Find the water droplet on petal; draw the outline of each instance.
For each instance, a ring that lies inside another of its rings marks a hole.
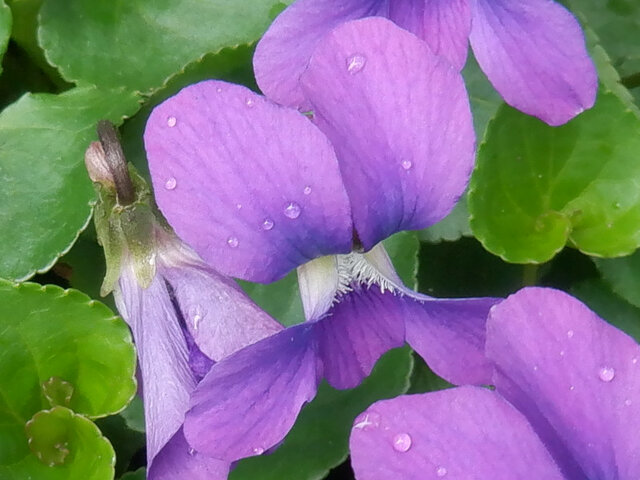
[[[353,429],[362,429],[366,431],[375,428],[379,427],[381,416],[376,412],[368,411],[361,414],[355,419]]]
[[[569,389],[571,390],[569,391],[571,391],[575,390],[575,386],[571,385]]]
[[[217,93],[221,93],[222,92],[222,88],[221,87],[217,87],[216,90]]]
[[[568,330],[567,332],[567,336],[570,340],[574,335],[574,331],[572,330]]]
[[[446,476],[448,472],[446,468],[444,467],[439,467],[436,471],[436,473],[438,477],[442,477]]]
[[[401,164],[402,164],[402,168],[406,170],[410,170],[412,167],[412,162],[409,160],[403,160]]]
[[[236,207],[238,210],[242,209],[242,204],[238,203],[237,202]]]
[[[245,101],[246,106],[250,108],[252,108],[255,104],[254,100],[250,98],[247,98]]]
[[[562,349],[559,353],[560,356],[563,357],[565,356],[565,351],[563,350]]]
[[[412,444],[412,440],[409,434],[405,433],[400,433],[394,437],[393,442],[393,447],[396,451],[401,452],[406,452],[410,449]]]
[[[614,379],[615,375],[615,370],[611,367],[601,367],[598,373],[599,378],[604,382],[610,382]]]
[[[624,402],[625,406],[629,406],[632,405],[632,401],[630,399],[626,399]]]
[[[271,230],[274,226],[274,221],[268,218],[265,218],[262,224],[262,229],[266,231],[267,231]]]
[[[304,190],[303,191],[304,194],[307,195],[311,194],[312,190],[311,186],[305,186]]]
[[[194,448],[189,448],[188,453],[191,456],[195,455],[196,451]]]
[[[361,71],[364,67],[366,63],[366,58],[362,55],[353,55],[347,59],[347,71],[353,75]]]
[[[199,324],[202,318],[202,316],[198,314],[195,314],[193,318],[193,322],[194,330],[198,330]]]
[[[253,449],[253,453],[257,455],[262,455],[260,454],[264,453],[264,448],[260,447],[256,447]]]
[[[239,239],[238,241],[237,237],[231,236],[227,239],[227,242],[228,246],[232,248],[236,248],[239,244]]]
[[[301,212],[301,208],[298,204],[294,202],[290,202],[285,208],[284,211],[284,215],[289,218],[291,219],[295,219],[299,217]]]
[[[176,125],[177,121],[176,117],[172,116],[171,116],[167,118],[167,124],[169,127],[173,127]]]
[[[165,188],[168,190],[172,190],[176,188],[177,184],[177,180],[173,177],[168,178],[165,183]]]
[[[536,365],[534,365],[533,368],[534,371],[538,371],[539,367]]]

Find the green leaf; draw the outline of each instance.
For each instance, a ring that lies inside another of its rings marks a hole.
[[[145,480],[146,478],[146,470],[145,468],[141,468],[133,472],[128,472],[122,476],[120,480]]]
[[[56,405],[61,405],[91,417],[100,417],[122,410],[135,394],[135,353],[127,326],[106,307],[75,290],[64,290],[56,286],[41,286],[33,283],[15,284],[0,280],[0,438],[14,438],[17,442],[24,434],[24,424],[35,412]],[[0,463],[15,463],[25,454],[19,449],[7,455],[0,454]]]
[[[134,456],[145,448],[145,435],[140,432],[130,430],[121,415],[114,415],[96,420],[96,424],[103,434],[110,442],[114,449],[116,454],[115,474],[118,476],[125,473]]]
[[[0,62],[7,48],[9,39],[11,34],[12,22],[12,17],[10,8],[5,4],[3,0],[0,0]],[[0,67],[0,73],[2,70],[1,65]]]
[[[298,286],[297,275],[294,270],[281,280],[268,284],[259,284],[241,281],[238,282],[248,295],[261,307],[274,318],[284,325],[288,326],[300,323],[304,320],[304,314]],[[417,266],[417,257],[419,245],[415,232],[400,232],[385,240],[384,244],[400,277],[406,285],[412,287],[416,286]]]
[[[571,293],[584,302],[600,316],[608,322],[632,336],[638,341],[640,341],[640,309],[624,300],[624,299],[614,293],[611,288],[605,282],[600,279],[591,279],[577,284],[571,289]],[[635,300],[638,301],[637,294]]]
[[[270,23],[270,12],[278,0],[255,0],[250,2],[219,0],[159,0],[151,2],[146,0],[130,0],[122,3],[109,0],[46,0],[40,12],[39,40],[50,62],[57,66],[65,79],[82,84],[90,84],[106,87],[124,87],[133,91],[148,92],[163,85],[168,78],[205,54],[218,52],[222,48],[252,43],[257,40]]]
[[[27,479],[50,480],[113,480],[115,456],[113,449],[94,424],[83,416],[75,414],[70,410],[62,407],[56,407],[50,410],[37,412],[23,430],[20,446],[27,453],[16,462],[7,462],[1,455],[2,451],[0,446],[0,479],[5,480],[23,480]],[[4,446],[6,438],[0,429],[0,445]]]
[[[508,261],[519,263],[539,263],[549,260],[568,242],[587,254],[610,257],[628,254],[640,245],[640,191],[636,188],[640,178],[640,121],[613,93],[601,91],[595,107],[581,114],[566,125],[555,128],[506,106],[502,107],[490,125],[486,140],[480,148],[476,169],[472,177],[469,198],[471,225],[474,234],[488,250]]]
[[[439,222],[432,226],[418,232],[420,241],[433,243],[437,243],[443,241],[454,241],[464,237],[472,236],[471,229],[469,223],[469,213],[467,203],[467,196],[465,193],[460,199],[449,215]]]
[[[119,414],[124,420],[128,428],[134,431],[145,433],[145,422],[143,406],[143,402],[140,396],[136,395],[126,408]]]
[[[27,94],[0,114],[0,178],[4,187],[0,190],[0,222],[3,226],[2,239],[0,243],[0,276],[13,279],[25,279],[52,266],[60,255],[68,250],[89,220],[95,192],[84,168],[84,152],[91,140],[95,139],[95,125],[99,119],[107,119],[120,124],[124,116],[135,114],[139,107],[138,96],[120,91],[102,91],[92,88],[70,90],[60,95],[42,94]]]
[[[503,104],[503,100],[490,83],[484,73],[480,68],[476,60],[470,50],[466,65],[462,72],[469,97],[473,118],[475,132],[478,142],[484,137],[487,126],[499,107]]]
[[[302,480],[323,478],[331,468],[341,463],[348,456],[348,440],[354,418],[372,403],[379,399],[395,397],[405,392],[408,387],[408,377],[412,363],[411,351],[407,348],[391,350],[377,363],[371,375],[356,389],[340,391],[331,388],[326,383],[322,385],[315,400],[304,408],[295,425],[280,448],[273,454],[242,460],[231,474],[229,480],[272,480],[291,479]]]
[[[619,295],[633,305],[640,308],[640,249],[631,255],[625,257],[613,259],[594,259],[595,263],[603,278],[611,287],[614,292]]]

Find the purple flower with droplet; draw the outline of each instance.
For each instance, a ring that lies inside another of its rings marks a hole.
[[[546,288],[525,288],[491,309],[487,325],[486,355],[494,365],[493,380],[495,391],[469,386],[377,402],[355,420],[350,442],[352,464],[358,480],[465,478],[489,479],[608,480],[637,480],[640,473],[640,346],[630,337],[608,324],[576,299],[563,292]]]
[[[259,454],[281,442],[303,405],[314,397],[322,377],[337,389],[357,386],[383,353],[408,341],[438,373],[455,382],[485,383],[491,371],[483,355],[485,316],[497,299],[435,299],[415,293],[402,284],[380,242],[397,231],[424,228],[445,217],[467,185],[474,158],[474,138],[467,96],[460,73],[430,51],[425,43],[383,18],[370,18],[343,24],[321,41],[300,81],[312,108],[313,121],[296,110],[279,105],[240,86],[209,80],[186,88],[153,110],[145,131],[145,143],[158,204],[173,228],[212,266],[227,275],[251,281],[271,282],[297,268],[306,321],[237,352],[214,366],[193,393],[184,433],[194,448],[227,462]],[[167,179],[177,180],[171,188],[166,188]]]
[[[151,199],[146,184],[134,171],[131,180],[114,128],[103,121],[98,129],[102,143],[95,142],[88,149],[84,159],[99,196],[94,215],[98,237],[105,250],[107,273],[102,290],[103,295],[113,290],[118,311],[131,328],[136,346],[142,381],[147,443],[147,478],[154,480],[174,480],[179,477],[200,480],[226,480],[231,463],[203,455],[187,443],[182,428],[192,391],[214,363],[242,348],[281,330],[282,326],[270,317],[249,299],[236,283],[220,274],[207,265],[166,227],[157,222],[150,206]]]
[[[263,92],[272,99],[286,105],[308,107],[308,98],[299,80],[316,45],[324,35],[342,22],[369,16],[384,16],[425,40],[433,52],[446,58],[459,70],[465,65],[469,41],[482,69],[496,89],[509,104],[552,125],[563,124],[594,103],[597,87],[597,76],[594,66],[587,53],[581,28],[573,15],[555,1],[545,0],[297,0],[277,18],[258,44],[254,61],[257,82]]]

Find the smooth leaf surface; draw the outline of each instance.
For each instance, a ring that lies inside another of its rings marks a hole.
[[[0,190],[0,222],[3,226],[0,244],[0,276],[19,280],[28,278],[36,272],[50,268],[60,255],[67,251],[89,220],[94,192],[84,166],[84,151],[95,136],[95,127],[98,120],[107,119],[120,124],[124,116],[135,114],[139,107],[138,96],[120,91],[102,91],[92,88],[70,90],[60,95],[40,94],[27,94],[0,114],[0,177],[3,186]]]
[[[65,79],[80,84],[90,84],[105,87],[124,87],[132,91],[148,92],[163,85],[170,76],[207,53],[219,51],[223,48],[255,42],[270,23],[270,11],[278,2],[274,0],[258,0],[250,2],[230,2],[223,0],[160,0],[156,1],[134,0],[119,3],[108,0],[46,0],[40,12],[39,40],[50,62],[57,66]]]
[[[24,429],[22,442],[28,453],[17,462],[8,464],[4,462],[0,463],[0,477],[4,480],[112,480],[114,475],[115,454],[111,445],[90,420],[63,407],[57,407],[50,410],[41,411],[35,414]]]
[[[126,405],[135,393],[135,353],[127,326],[106,307],[75,290],[64,290],[56,286],[41,287],[34,283],[16,284],[0,280],[0,465],[10,465],[20,461],[27,453],[24,438],[24,425],[36,411],[60,405],[91,417],[98,417],[117,412]]]
[[[539,263],[550,259],[568,242],[587,254],[610,257],[628,254],[640,245],[640,190],[636,187],[640,181],[640,120],[612,93],[601,90],[596,106],[562,127],[550,127],[509,107],[502,107],[491,124],[485,141],[480,148],[477,166],[472,178],[469,196],[472,231],[488,250],[508,261],[519,263]]]
[[[612,290],[633,305],[640,308],[640,249],[631,255],[614,259],[594,259],[596,265],[604,280],[611,286]]]
[[[348,439],[353,421],[357,415],[378,399],[395,397],[405,392],[408,387],[408,378],[413,360],[409,348],[391,350],[379,360],[370,376],[366,378],[360,386],[352,390],[338,391],[323,383],[315,400],[304,408],[294,427],[284,441],[283,445],[273,454],[242,460],[229,476],[230,480],[264,480],[303,479],[307,480],[324,478],[329,470],[343,461],[348,453]]]

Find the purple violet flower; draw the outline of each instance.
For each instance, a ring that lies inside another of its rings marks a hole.
[[[129,166],[129,173],[113,128],[102,122],[99,128],[102,143],[94,142],[86,152],[86,164],[99,196],[95,209],[95,220],[98,237],[105,250],[108,268],[102,290],[103,295],[113,291],[119,312],[131,328],[136,346],[142,380],[147,440],[147,478],[154,480],[174,480],[179,477],[200,480],[226,480],[230,464],[195,451],[185,440],[182,426],[192,391],[214,362],[258,340],[282,330],[282,326],[266,314],[245,295],[236,283],[213,270],[167,228],[156,221],[150,206],[150,193],[144,181]]]
[[[474,136],[466,92],[459,72],[429,50],[427,44],[383,18],[370,18],[342,24],[319,43],[300,82],[313,110],[313,121],[294,109],[280,106],[244,87],[210,80],[189,86],[153,110],[145,132],[145,146],[159,206],[178,234],[217,270],[227,275],[257,282],[273,282],[297,267],[306,321],[247,347],[214,365],[195,390],[185,422],[185,437],[197,450],[227,462],[262,453],[280,443],[293,424],[304,403],[312,399],[322,378],[338,389],[357,386],[384,352],[407,342],[425,358],[436,372],[456,383],[487,383],[491,370],[483,355],[485,317],[496,299],[435,299],[413,292],[402,284],[380,242],[399,230],[424,228],[445,217],[467,185],[474,158]]]
[[[282,104],[308,108],[308,98],[299,80],[317,43],[336,26],[346,21],[371,16],[384,16],[428,42],[433,52],[446,58],[459,70],[465,65],[469,41],[479,65],[508,104],[551,125],[563,124],[584,110],[593,106],[597,88],[597,76],[594,66],[587,53],[581,28],[574,16],[558,3],[548,0],[297,0],[278,16],[256,47],[254,66],[258,85],[267,96]]]
[[[547,288],[525,288],[492,308],[487,323],[486,355],[494,364],[493,382],[495,391],[469,386],[418,395],[408,395],[375,403],[355,420],[350,442],[352,465],[359,480],[464,478],[502,480],[535,478],[549,480],[637,480],[640,475],[640,346],[631,338],[604,321],[579,301],[563,292]]]

